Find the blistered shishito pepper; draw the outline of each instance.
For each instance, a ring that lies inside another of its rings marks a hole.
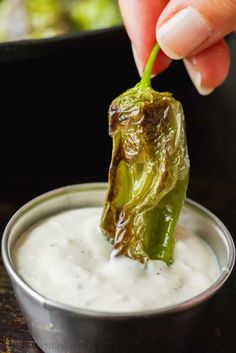
[[[133,88],[129,89],[113,101],[109,109],[109,133],[113,140],[113,148],[109,174],[109,184],[101,221],[101,229],[106,236],[114,245],[113,253],[117,255],[122,254],[144,263],[149,259],[155,259],[162,260],[169,264],[173,261],[174,233],[176,224],[185,198],[189,174],[189,161],[186,141],[184,115],[181,103],[175,100],[169,92],[159,93],[152,89],[150,79],[153,63],[158,51],[158,45],[156,45],[151,54],[141,81]]]

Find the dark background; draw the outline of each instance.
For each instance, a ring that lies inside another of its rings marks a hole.
[[[107,112],[109,104],[113,98],[136,83],[138,79],[130,48],[130,43],[124,31],[119,29],[80,39],[74,38],[40,46],[0,48],[0,81],[1,85],[0,112],[0,225],[1,231],[13,213],[23,204],[43,192],[65,185],[93,181],[106,181],[111,152],[111,142],[107,130]],[[235,186],[236,174],[235,162],[236,148],[235,134],[236,120],[236,82],[235,78],[236,40],[232,35],[228,40],[231,49],[232,65],[229,77],[223,85],[207,98],[198,95],[187,76],[181,62],[176,62],[163,74],[153,80],[153,87],[158,90],[169,90],[182,102],[186,117],[188,143],[191,162],[191,175],[188,196],[211,210],[223,221],[234,238],[236,229],[236,190]],[[236,323],[236,273],[234,272],[221,292],[216,296],[201,323],[201,327],[194,338],[190,353],[234,353],[236,349],[235,329]],[[3,289],[0,293],[0,352],[40,352],[34,345],[19,311],[3,269],[0,269],[0,285]]]

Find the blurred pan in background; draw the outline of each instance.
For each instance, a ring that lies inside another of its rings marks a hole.
[[[48,38],[67,33],[86,31],[112,27],[122,22],[117,1],[113,0],[0,0],[0,42],[14,41],[26,39],[41,38]]]
[[[69,47],[70,48],[79,43],[83,46],[84,44],[89,46],[90,42],[88,38],[122,28],[122,21],[117,1],[115,0],[0,0],[0,62],[5,61],[38,58],[45,56],[59,50]]]

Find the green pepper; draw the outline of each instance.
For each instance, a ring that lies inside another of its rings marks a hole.
[[[71,20],[76,30],[89,30],[110,27],[121,24],[122,22],[117,1],[113,0],[75,0],[71,1],[69,13],[70,13]]]
[[[7,23],[9,16],[9,15],[11,12],[12,5],[9,1],[5,0],[1,0],[0,3],[0,42],[7,41],[8,39],[8,32]]]
[[[54,36],[68,31],[70,27],[67,22],[65,5],[62,1],[54,0],[25,0],[25,7],[27,11],[30,30],[28,37],[37,38],[45,38]]]
[[[109,133],[113,140],[112,158],[109,171],[109,184],[101,221],[101,228],[103,233],[114,245],[114,255],[123,254],[143,263],[150,259],[164,260],[169,265],[173,260],[174,236],[175,227],[185,198],[189,175],[189,162],[186,139],[184,115],[181,103],[176,101],[169,92],[160,93],[152,89],[150,78],[153,64],[159,49],[157,43],[150,56],[141,81],[135,87],[128,90],[122,94],[111,103],[108,114],[109,122]]]

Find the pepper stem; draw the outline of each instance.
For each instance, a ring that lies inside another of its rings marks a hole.
[[[138,85],[141,88],[147,87],[151,87],[151,76],[152,70],[155,60],[160,48],[157,42],[156,44],[152,50],[143,73],[141,80]]]

